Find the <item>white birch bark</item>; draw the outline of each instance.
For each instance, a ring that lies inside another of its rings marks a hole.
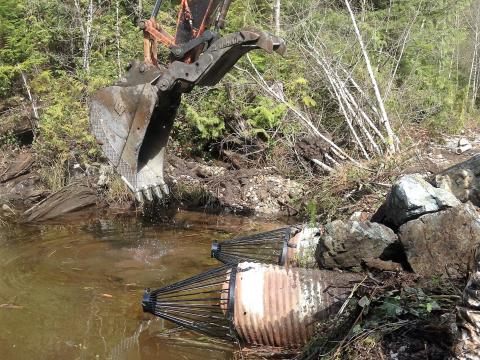
[[[392,129],[377,82],[372,68],[369,56],[363,41],[362,36],[358,27],[355,17],[351,8],[348,0],[345,0],[345,3],[349,12],[358,42],[359,42],[364,59],[366,63],[367,68],[372,84],[378,104],[381,116],[382,122],[384,126],[387,133],[387,136],[390,153],[396,153],[398,146],[398,140]]]
[[[274,0],[274,18],[275,34],[278,35],[280,34],[281,28],[281,0]]]
[[[27,92],[28,97],[30,101],[32,108],[34,119],[38,121],[39,120],[39,116],[36,104],[36,100],[34,98],[31,93],[30,86],[29,86],[25,75],[23,71],[21,71],[21,75],[24,85],[25,88]],[[30,124],[32,128],[32,132],[34,137],[35,137],[35,124],[29,119],[30,120]]]
[[[470,73],[469,80],[469,88],[473,89],[472,90],[471,103],[472,110],[474,108],[476,99],[478,94],[478,86],[479,88],[478,82],[479,54],[479,32],[478,25],[476,25],[475,33],[474,48]]]
[[[90,71],[90,56],[91,42],[91,38],[93,19],[93,0],[89,0],[89,3],[87,11],[86,19],[84,27],[83,52],[83,68],[88,74]]]
[[[119,0],[116,0],[116,24],[115,28],[116,44],[117,52],[116,57],[117,65],[118,77],[122,77],[121,53],[120,45],[121,33],[120,21],[119,12]]]

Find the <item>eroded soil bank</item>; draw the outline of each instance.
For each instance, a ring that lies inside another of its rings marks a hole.
[[[299,219],[311,220],[316,217],[323,220],[349,217],[355,210],[373,214],[384,198],[394,180],[402,174],[417,173],[432,177],[437,173],[472,156],[480,149],[480,138],[474,130],[462,135],[446,137],[439,141],[430,141],[420,136],[413,145],[394,158],[364,164],[360,167],[350,165],[340,167],[333,173],[327,174],[313,164],[306,164],[305,172],[301,175],[292,172],[290,177],[285,175],[289,172],[274,166],[256,166],[239,154],[229,153],[229,157],[208,161],[190,158],[182,158],[171,153],[165,170],[171,194],[162,204],[146,204],[145,209],[180,208],[220,214],[227,213],[275,218],[287,216]],[[118,212],[139,211],[143,208],[135,203],[127,188],[109,166],[101,163],[83,164],[72,162],[59,169],[45,166],[28,146],[14,149],[5,148],[0,154],[0,204],[2,208],[2,218],[11,217],[15,212],[17,220],[19,214],[28,221],[44,220],[65,213],[93,206]],[[466,139],[473,147],[469,150],[457,155],[459,141]],[[302,150],[309,153],[315,150],[311,146]],[[47,202],[37,206],[48,197],[52,197]]]

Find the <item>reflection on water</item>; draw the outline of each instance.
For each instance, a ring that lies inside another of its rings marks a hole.
[[[140,303],[144,287],[157,288],[219,265],[209,257],[211,239],[226,238],[233,234],[272,229],[282,225],[278,223],[260,223],[250,219],[230,216],[214,216],[196,213],[179,212],[170,224],[147,225],[134,218],[85,220],[69,219],[67,225],[12,226],[0,229],[0,356],[1,360],[20,359],[204,359],[231,359],[232,345],[203,337],[197,334],[180,331],[169,323],[142,313]]]

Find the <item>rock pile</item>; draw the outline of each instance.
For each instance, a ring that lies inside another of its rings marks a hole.
[[[326,269],[360,269],[362,265],[392,269],[398,269],[400,264],[384,263],[388,261],[402,262],[403,267],[427,278],[439,278],[460,279],[465,278],[473,267],[473,251],[480,242],[480,216],[477,208],[471,201],[476,200],[480,190],[480,155],[437,175],[434,186],[418,174],[404,175],[394,184],[384,203],[368,222],[364,216],[356,216],[348,221],[333,221],[314,231],[306,229],[296,236],[302,238],[302,243],[308,244],[301,252],[297,252],[297,265],[310,267],[315,266]],[[461,179],[468,180],[461,183],[458,179],[460,173],[469,174]]]
[[[384,203],[368,222],[358,216],[348,222],[336,221],[326,224],[317,242],[315,257],[320,268],[352,269],[363,265],[376,267],[380,264],[386,270],[396,270],[395,264],[389,269],[384,260],[394,259],[397,251],[398,259],[404,258],[403,266],[426,279],[465,279],[469,272],[473,269],[457,310],[458,336],[455,359],[479,359],[480,339],[480,294],[478,290],[480,282],[480,218],[478,206],[480,206],[480,154],[465,162],[452,167],[438,174],[431,184],[418,174],[405,175],[394,184]]]

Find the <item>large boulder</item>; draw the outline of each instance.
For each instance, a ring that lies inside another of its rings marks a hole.
[[[435,188],[418,174],[412,174],[401,177],[393,186],[385,202],[373,216],[371,221],[384,224],[395,230],[408,221],[419,217],[425,214],[437,212],[442,210],[460,205],[460,201],[452,194],[447,190]]]
[[[443,277],[458,278],[466,276],[468,271],[473,266],[473,251],[480,241],[480,218],[475,207],[468,203],[436,213],[424,215],[403,225],[399,231],[399,237],[405,251],[409,264],[416,273],[426,277],[439,276]]]
[[[391,258],[392,254],[388,253],[393,250],[392,246],[397,243],[397,237],[392,230],[378,223],[351,221],[346,222],[338,220],[327,224],[324,228],[324,232],[321,236],[315,254],[316,259],[320,267],[329,269],[336,268],[350,268],[360,266],[363,260],[375,258]]]
[[[460,201],[464,202],[471,201],[475,206],[480,206],[480,153],[466,161],[449,168],[436,175],[435,180],[436,186],[446,190],[454,194]]]

